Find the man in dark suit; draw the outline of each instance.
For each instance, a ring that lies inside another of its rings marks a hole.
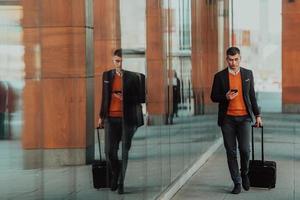
[[[116,49],[113,56],[114,69],[103,72],[102,91],[102,100],[99,120],[97,125],[100,127],[104,127],[105,131],[105,154],[112,171],[111,190],[114,191],[118,189],[119,194],[124,194],[124,180],[128,159],[128,153],[130,149],[133,135],[139,126],[143,125],[143,120],[141,108],[141,103],[145,103],[145,77],[143,74],[127,71],[122,69],[122,49]],[[119,144],[122,139],[122,161],[119,161],[118,154]]]
[[[175,70],[174,69],[173,86],[173,116],[179,117],[178,116],[178,105],[181,101],[181,96],[180,92],[181,92],[180,80],[177,76],[177,74]]]
[[[250,145],[250,134],[251,122],[255,117],[256,126],[262,126],[262,121],[259,108],[256,100],[254,88],[254,81],[252,71],[244,68],[240,67],[240,59],[241,61],[240,50],[236,47],[231,47],[227,49],[226,55],[226,59],[228,66],[227,68],[215,74],[211,94],[212,101],[219,103],[218,120],[218,124],[221,128],[223,136],[225,149],[226,149],[227,159],[229,169],[234,185],[232,192],[234,194],[239,194],[241,191],[241,184],[246,191],[250,188],[248,176]],[[237,160],[237,147],[236,140],[238,144],[240,154],[241,172],[239,172],[239,168]]]

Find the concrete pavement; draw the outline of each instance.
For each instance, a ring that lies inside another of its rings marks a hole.
[[[251,188],[250,191],[242,191],[238,196],[230,193],[233,187],[229,172],[227,165],[225,150],[223,144],[218,150],[209,160],[206,164],[197,171],[193,176],[171,200],[236,200],[234,199],[243,200],[300,200],[300,165],[299,161],[300,157],[300,119],[299,115],[269,114],[264,115],[265,149],[265,160],[274,160],[277,164],[277,180],[276,187],[272,189]],[[260,132],[256,131],[255,134],[255,159],[260,159]]]

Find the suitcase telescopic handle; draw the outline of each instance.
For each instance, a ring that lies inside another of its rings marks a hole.
[[[101,143],[100,138],[100,132],[99,134],[100,130],[100,127],[95,128],[97,129],[98,146],[99,150],[100,161],[102,161],[101,148],[101,146],[100,141]]]
[[[261,126],[257,128],[261,128],[261,155],[262,163],[264,163],[264,137],[263,130],[263,126]],[[252,129],[256,128],[256,125],[252,125],[251,135],[252,139],[252,160],[254,160],[254,137],[253,132],[255,131]]]

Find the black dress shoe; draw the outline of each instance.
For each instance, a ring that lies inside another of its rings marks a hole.
[[[248,176],[249,175],[244,175],[246,176],[242,176],[242,185],[244,189],[244,190],[248,191],[250,188],[250,182]]]
[[[233,194],[239,194],[241,191],[241,185],[242,184],[239,183],[235,184],[235,185],[232,191],[230,192]]]
[[[124,194],[124,185],[123,184],[119,184],[118,187],[118,194]]]

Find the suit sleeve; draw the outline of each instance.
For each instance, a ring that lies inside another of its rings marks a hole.
[[[225,95],[221,88],[221,82],[220,77],[216,74],[214,77],[212,88],[211,95],[211,100],[214,102],[220,103],[223,102],[227,102],[228,100],[226,98],[226,93]]]
[[[145,103],[146,96],[145,83],[145,75],[140,73],[139,78],[139,103]]]
[[[251,70],[250,81],[250,99],[253,112],[255,116],[259,116],[260,114],[260,110],[258,106],[255,94],[254,85],[254,79],[252,71]]]
[[[124,101],[123,103],[127,105],[135,105],[139,103],[140,93],[140,78],[139,73],[127,71],[127,83],[124,84],[127,84],[123,86],[124,92],[125,98],[124,96]]]

